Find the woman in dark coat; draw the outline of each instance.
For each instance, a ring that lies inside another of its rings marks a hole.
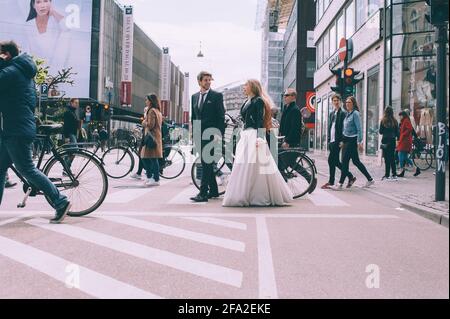
[[[383,118],[380,124],[379,132],[382,137],[382,149],[383,155],[385,162],[385,174],[381,180],[397,180],[396,166],[395,161],[395,157],[396,141],[399,136],[399,125],[397,120],[395,119],[394,114],[392,107],[386,107]],[[392,170],[392,177],[389,176]]]

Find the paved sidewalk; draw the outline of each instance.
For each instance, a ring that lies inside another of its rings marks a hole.
[[[446,176],[447,180],[446,187],[447,193],[445,202],[435,202],[435,175],[433,175],[434,170],[432,169],[425,171],[417,177],[413,176],[414,170],[407,171],[405,178],[399,178],[398,181],[380,181],[384,174],[384,162],[381,166],[373,163],[373,161],[365,164],[367,168],[374,178],[376,183],[375,186],[367,190],[378,195],[400,202],[406,208],[447,227],[448,227],[449,207],[449,199],[448,195],[449,185],[449,176],[448,171]],[[316,152],[311,154],[315,161],[320,175],[329,177],[329,172],[326,154]],[[366,180],[364,176],[350,163],[350,169],[358,179],[357,184],[363,184]],[[336,178],[339,179],[341,171],[337,170]]]

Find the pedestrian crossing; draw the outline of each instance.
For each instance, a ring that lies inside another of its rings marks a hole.
[[[0,228],[0,266],[4,257],[12,260],[43,276],[47,276],[59,282],[63,292],[72,281],[73,277],[69,270],[76,268],[77,272],[76,286],[70,289],[77,289],[93,298],[174,298],[172,294],[162,291],[161,285],[156,283],[159,279],[167,284],[180,286],[189,291],[194,284],[206,291],[210,285],[212,290],[221,292],[221,298],[235,298],[243,288],[251,285],[256,288],[239,296],[246,298],[278,298],[277,282],[274,267],[270,236],[267,224],[267,218],[336,218],[397,219],[394,215],[318,214],[285,214],[215,213],[119,212],[97,212],[86,218],[68,219],[65,224],[51,225],[48,220],[41,217],[42,212],[30,212],[5,220]],[[144,265],[131,267],[132,271],[145,274],[147,267],[152,269],[156,277],[142,277],[142,285],[111,275],[110,269],[132,258],[143,261]],[[87,251],[96,250],[95,260],[100,266],[95,269],[77,259],[86,253],[87,245],[91,247]],[[22,229],[26,225],[30,226],[24,234],[25,239],[18,240],[8,232],[4,233],[5,227],[11,224]],[[43,232],[37,238],[49,237],[51,242],[41,246],[34,240],[26,239],[27,234],[33,234],[37,231]],[[61,256],[60,243],[64,243],[71,253],[67,256]],[[147,240],[138,240],[129,234],[143,232],[138,236]],[[111,251],[117,254],[111,261],[108,256]]]

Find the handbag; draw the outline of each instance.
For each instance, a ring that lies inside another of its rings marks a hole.
[[[150,132],[146,134],[144,138],[144,146],[149,149],[153,149],[156,148],[157,144],[153,135]]]

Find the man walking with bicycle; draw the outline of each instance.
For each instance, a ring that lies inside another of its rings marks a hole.
[[[34,111],[36,103],[36,96],[34,78],[37,72],[36,64],[28,54],[19,54],[17,43],[10,42],[0,42],[0,112],[3,118],[3,125],[0,130],[0,205],[2,201],[7,170],[13,163],[17,170],[28,182],[41,191],[50,199],[56,211],[55,217],[49,222],[54,223],[61,223],[72,205],[64,195],[63,196],[45,175],[37,169],[32,160],[32,149],[33,141],[36,135],[36,126],[34,116]]]

